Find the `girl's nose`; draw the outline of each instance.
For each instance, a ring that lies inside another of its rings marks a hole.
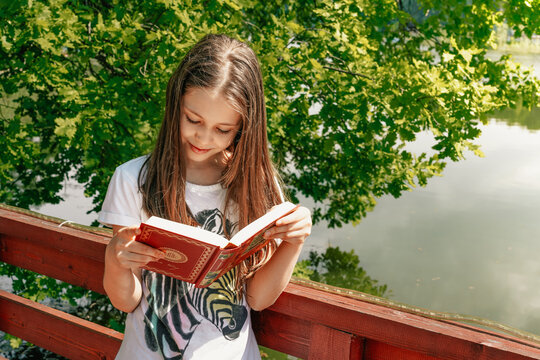
[[[209,130],[200,128],[202,129],[198,129],[195,135],[196,139],[200,142],[200,145],[205,145],[211,142],[211,133]]]

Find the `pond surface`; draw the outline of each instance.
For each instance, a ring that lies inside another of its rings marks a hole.
[[[368,275],[389,287],[391,299],[434,310],[460,313],[487,318],[540,335],[540,109],[530,112],[518,109],[506,111],[493,116],[488,125],[481,126],[482,134],[477,141],[485,155],[483,159],[468,153],[466,160],[448,164],[442,177],[430,179],[427,186],[405,193],[398,199],[382,197],[372,212],[357,226],[345,226],[340,229],[328,229],[323,222],[316,226],[304,250],[303,257],[311,250],[323,251],[328,246],[338,246],[343,250],[354,249]],[[84,213],[92,207],[91,200],[83,197],[82,185],[67,183],[64,195],[65,201],[58,205],[44,205],[36,211],[89,225],[97,215]],[[533,66],[537,76],[540,76],[540,65],[534,55],[518,55],[515,59],[527,66]],[[417,152],[428,151],[433,139],[422,133],[415,145]]]
[[[380,198],[374,210],[358,226],[346,226],[341,229],[328,230],[323,223],[317,225],[306,249],[322,251],[328,246],[338,246],[343,250],[354,249],[369,276],[388,286],[391,291],[390,299],[429,309],[479,316],[540,335],[540,109],[536,108],[531,112],[524,109],[512,109],[493,115],[488,124],[481,127],[482,136],[474,142],[480,145],[486,157],[480,158],[470,153],[463,161],[447,164],[442,177],[429,179],[427,186],[405,193],[397,200],[390,196]],[[527,67],[532,66],[536,76],[540,78],[540,60],[535,55],[516,55],[515,59]],[[434,140],[428,134],[421,134],[414,145],[414,152],[427,152]]]
[[[372,212],[357,227],[349,226],[336,230],[329,230],[319,223],[314,230],[308,248],[322,251],[327,245],[338,246],[343,250],[354,249],[361,259],[361,264],[370,276],[387,285],[391,291],[391,299],[435,310],[461,313],[489,318],[521,329],[540,334],[540,213],[540,131],[531,131],[515,126],[511,126],[493,120],[481,129],[483,133],[479,141],[486,156],[480,159],[471,154],[465,161],[448,164],[443,177],[431,179],[426,187],[405,193],[398,199],[382,197]]]

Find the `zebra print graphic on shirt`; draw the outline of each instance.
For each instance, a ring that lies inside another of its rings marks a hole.
[[[204,210],[198,213],[194,216],[195,220],[200,224],[200,227],[204,229],[221,235],[225,234],[223,225],[226,224],[228,234],[231,234],[235,229],[238,223],[233,223],[224,217],[223,213],[218,209],[212,210]]]
[[[236,269],[233,269],[206,288],[196,288],[191,284],[160,274],[145,270],[142,273],[142,280],[149,292],[146,298],[148,306],[145,312],[145,340],[149,349],[162,355],[164,359],[177,360],[182,359],[192,337],[202,322],[209,322],[219,330],[225,339],[232,340],[237,339],[248,317],[248,311],[235,291],[236,283]],[[223,214],[216,208],[215,210],[206,210],[197,214],[195,218],[205,229],[223,234],[223,223],[227,225],[229,234],[236,225],[224,220]]]

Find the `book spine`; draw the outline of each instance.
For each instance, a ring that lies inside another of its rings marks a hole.
[[[220,251],[213,261],[208,265],[207,270],[203,272],[196,283],[196,287],[206,287],[212,284],[214,281],[233,267],[231,265],[235,257],[236,249],[226,249],[221,251]]]

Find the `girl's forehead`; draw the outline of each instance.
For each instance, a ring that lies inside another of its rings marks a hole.
[[[222,93],[213,89],[197,87],[189,89],[184,95],[183,100],[184,109],[191,115],[194,115],[202,120],[219,124],[238,125],[240,121],[241,116],[229,103]]]

